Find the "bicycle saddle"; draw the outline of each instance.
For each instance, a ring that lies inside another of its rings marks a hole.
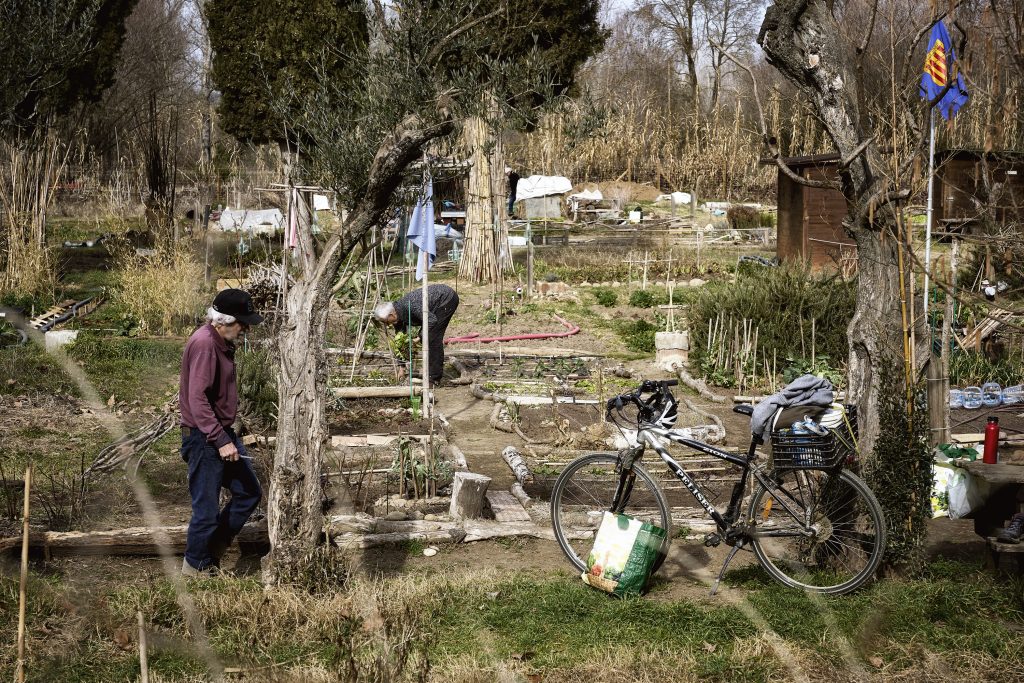
[[[733,412],[740,414],[749,416],[753,414],[754,407],[753,405],[745,404],[742,404],[733,406]]]

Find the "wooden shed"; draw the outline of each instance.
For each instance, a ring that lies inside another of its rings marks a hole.
[[[841,225],[847,214],[845,199],[839,190],[808,187],[797,182],[779,170],[777,184],[777,255],[780,260],[800,259],[808,262],[813,269],[832,268],[846,270],[854,268],[856,257],[856,245]],[[801,177],[812,180],[837,180],[839,154],[824,154],[784,159],[788,166]],[[774,160],[766,159],[761,162],[774,165]]]
[[[934,224],[939,231],[961,229],[984,222],[1000,224],[1021,221],[1024,217],[1024,152],[985,152],[974,150],[945,150],[936,152],[936,167],[934,195]],[[988,175],[987,190],[985,179]]]
[[[936,152],[933,229],[938,233],[972,229],[985,223],[999,224],[1024,220],[1024,152],[984,152],[968,150],[945,150]],[[802,186],[779,170],[777,184],[778,223],[777,256],[782,260],[802,259],[809,262],[813,269],[837,268],[849,273],[855,269],[856,246],[841,225],[848,211],[841,191]],[[803,178],[818,180],[837,180],[839,154],[824,154],[786,158],[787,165]],[[763,159],[762,163],[775,165],[773,159]],[[984,180],[986,172],[989,180],[987,193]]]

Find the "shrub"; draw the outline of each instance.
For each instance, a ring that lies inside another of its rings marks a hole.
[[[652,308],[653,306],[662,304],[665,300],[658,294],[651,290],[635,290],[629,297],[629,305],[640,308]]]
[[[599,304],[606,307],[611,307],[615,306],[618,300],[618,293],[610,288],[599,288],[594,290],[594,294]]]
[[[784,361],[801,366],[812,354],[812,319],[814,323],[813,343],[817,366],[826,357],[841,374],[848,354],[847,328],[854,311],[856,300],[856,286],[854,281],[845,281],[837,276],[813,274],[801,266],[786,265],[776,268],[756,266],[739,270],[735,283],[713,282],[701,288],[692,301],[689,311],[691,348],[690,356],[696,367],[703,367],[707,358],[718,355],[719,348],[709,348],[709,327],[714,327],[720,319],[734,322],[749,320],[757,331],[757,357],[771,359],[774,355],[778,360],[778,372],[785,370]],[[725,335],[716,332],[716,339],[733,343],[733,333]]]
[[[660,330],[656,325],[644,319],[640,319],[621,324],[618,331],[623,340],[626,347],[633,351],[644,353],[653,353],[655,349],[655,333]]]
[[[751,207],[741,206],[732,206],[727,211],[727,220],[730,228],[736,230],[753,229],[761,226],[761,215],[759,211]]]
[[[257,429],[274,428],[277,420],[277,362],[271,348],[267,346],[246,348],[236,355],[236,362],[238,381],[238,391],[241,414]]]

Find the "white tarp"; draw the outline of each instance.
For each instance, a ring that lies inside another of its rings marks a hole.
[[[313,194],[314,211],[326,211],[333,210],[329,199],[326,195],[318,194]]]
[[[563,195],[572,191],[572,184],[567,178],[560,176],[545,176],[536,175],[518,180],[516,191],[516,201],[553,195]]]
[[[238,210],[226,209],[222,211],[219,223],[221,230],[228,232],[235,231],[243,231],[258,234],[271,234],[278,230],[284,230],[284,218],[282,213],[279,209],[251,210],[238,209]]]
[[[670,194],[663,194],[658,196],[656,200],[659,203],[665,201],[670,202],[675,205],[687,205],[691,203],[692,198],[691,194],[677,191]]]
[[[584,201],[599,201],[603,200],[603,195],[599,189],[591,190],[586,190],[586,189],[580,192],[569,195],[569,200],[576,200],[577,202]]]

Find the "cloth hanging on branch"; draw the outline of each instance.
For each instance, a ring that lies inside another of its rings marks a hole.
[[[428,176],[424,184],[422,196],[418,199],[414,208],[407,235],[407,239],[421,251],[428,254],[426,267],[429,271],[436,256],[436,247],[435,232],[432,179]],[[418,258],[417,263],[416,280],[422,280],[424,276],[424,259]]]

